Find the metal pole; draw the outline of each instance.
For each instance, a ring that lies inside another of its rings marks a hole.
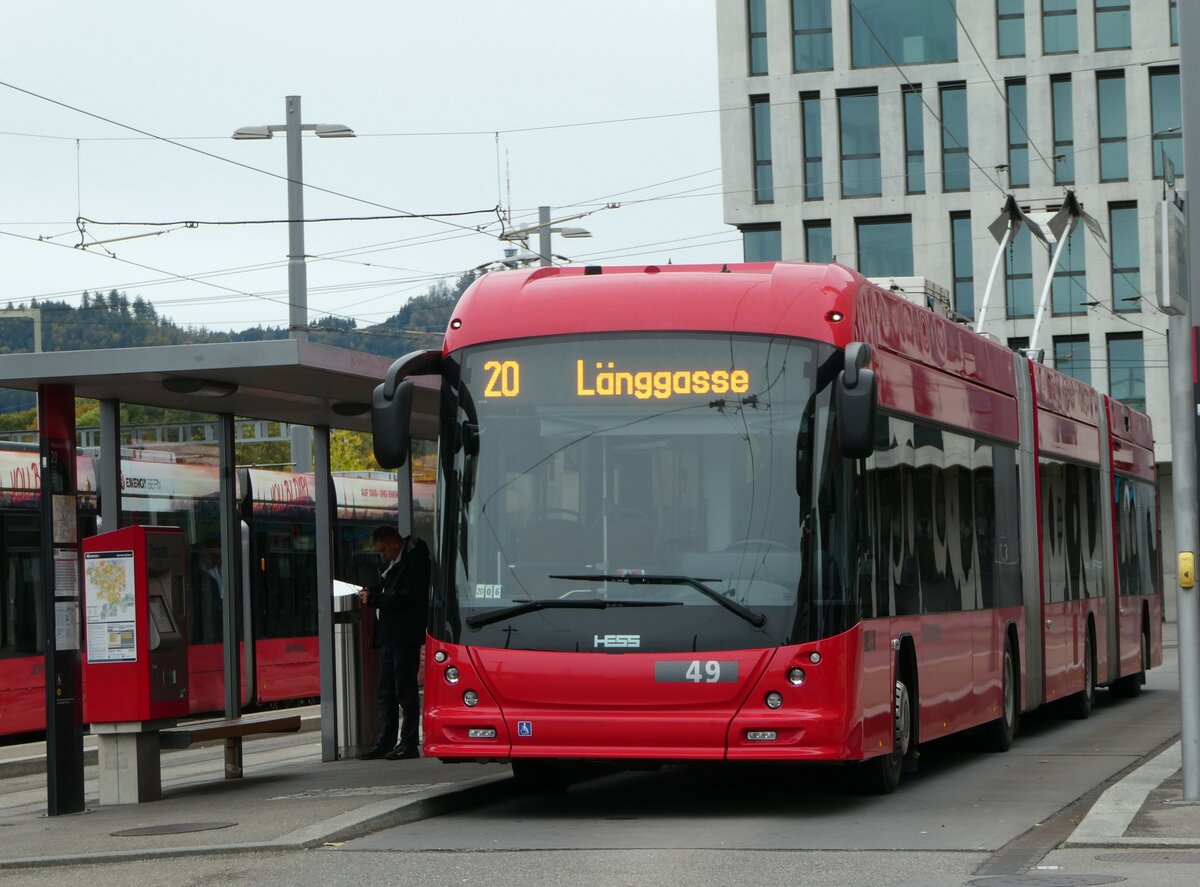
[[[1171,317],[1169,329],[1169,368],[1171,401],[1173,497],[1178,552],[1196,552],[1197,540],[1196,398],[1193,367],[1194,337],[1190,303],[1187,315]],[[1200,802],[1200,605],[1198,588],[1179,589],[1177,611],[1183,800]],[[1200,10],[1194,3],[1178,3],[1180,33],[1182,106],[1185,133],[1200,134],[1200,85],[1195,81],[1200,69]],[[1200,292],[1200,219],[1194,227],[1191,223],[1191,203],[1188,199],[1188,293]],[[1195,142],[1184,138],[1185,170],[1189,182],[1200,180],[1200,151],[1196,151]]]
[[[101,525],[103,531],[107,532],[121,528],[121,493],[120,401],[113,399],[101,399],[100,404],[100,460],[97,480],[98,484]]]
[[[219,491],[221,554],[221,576],[224,589],[222,603],[224,651],[225,712],[226,718],[239,718],[242,710],[239,650],[241,635],[239,628],[239,616],[241,596],[241,531],[236,499],[236,464],[233,416],[221,413],[218,417],[219,460]],[[248,685],[253,686],[255,675],[247,673],[246,678]]]
[[[289,95],[286,99],[286,140],[287,154],[289,254],[288,258],[289,334],[292,338],[307,339],[307,290],[303,218],[303,183],[301,133],[301,97]]]
[[[38,626],[43,647],[46,712],[46,740],[47,814],[52,816],[84,811],[84,768],[83,753],[81,623],[76,483],[74,389],[71,385],[46,385],[38,387],[38,414],[40,449],[41,513],[41,612]]]
[[[337,761],[339,740],[337,730],[338,691],[353,692],[354,688],[336,688],[334,651],[333,598],[333,531],[335,489],[332,482],[330,456],[330,430],[328,426],[317,426],[315,430],[315,535],[319,668],[321,711],[321,737],[322,761]],[[364,687],[363,699],[369,698]]]
[[[552,266],[551,253],[550,206],[539,206],[539,264],[543,267]]]
[[[301,98],[289,95],[286,99],[286,143],[287,153],[289,250],[288,265],[289,319],[289,337],[299,340],[308,340],[307,283],[304,231]],[[292,425],[291,430],[291,455],[294,472],[305,473],[313,470],[312,451],[312,429],[303,425]]]
[[[1171,316],[1169,320],[1168,363],[1171,422],[1173,510],[1178,553],[1197,551],[1197,470],[1194,456],[1196,444],[1194,422],[1189,407],[1194,401],[1192,373],[1192,332],[1190,311],[1184,315]],[[1197,589],[1177,586],[1181,724],[1184,771],[1183,796],[1185,800],[1197,801],[1200,790],[1195,764],[1196,739],[1200,734],[1200,725],[1197,720],[1200,685],[1196,679],[1194,664],[1196,647]],[[1189,771],[1189,746],[1191,750],[1191,762]]]

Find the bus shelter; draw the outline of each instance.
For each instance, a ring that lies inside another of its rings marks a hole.
[[[106,530],[121,526],[121,465],[120,406],[121,402],[207,413],[217,416],[222,579],[227,598],[223,613],[225,717],[239,717],[242,697],[237,619],[243,597],[239,524],[235,488],[234,421],[237,416],[313,427],[316,571],[317,589],[332,588],[334,576],[332,537],[335,509],[329,457],[330,428],[369,432],[372,389],[382,381],[393,359],[294,339],[247,343],[226,343],[0,355],[0,386],[38,392],[43,506],[53,503],[54,466],[74,463],[74,397],[94,398],[100,402],[100,469],[97,479],[101,523]],[[57,790],[63,792],[62,807],[82,809],[82,746],[80,652],[53,631],[46,630],[47,756],[51,814],[55,812]],[[338,748],[334,662],[332,594],[317,593],[323,760],[335,760]],[[51,627],[71,598],[60,577],[54,578],[65,558],[55,533],[53,507],[43,507],[42,564],[44,611]],[[437,434],[437,391],[431,387],[419,391],[414,403],[414,436],[432,440]],[[408,533],[411,520],[411,480],[406,466],[398,480],[398,516],[401,532]],[[59,471],[59,493],[76,493],[72,469],[66,491]]]

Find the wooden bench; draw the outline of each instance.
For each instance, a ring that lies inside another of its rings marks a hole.
[[[183,749],[205,741],[223,740],[225,747],[225,779],[235,779],[243,777],[242,739],[250,735],[299,732],[301,725],[300,715],[291,714],[207,721],[166,728],[158,731],[160,749]]]

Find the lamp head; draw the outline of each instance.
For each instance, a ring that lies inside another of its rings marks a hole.
[[[251,126],[239,128],[235,131],[232,138],[236,140],[265,139],[272,139],[272,132],[268,126]]]
[[[315,133],[318,138],[351,138],[356,137],[355,132],[347,126],[340,124],[317,124],[315,128]]]

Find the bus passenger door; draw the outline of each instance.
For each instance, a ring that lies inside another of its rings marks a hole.
[[[1117,608],[1119,675],[1128,675],[1140,671],[1142,621],[1141,617],[1140,576],[1144,561],[1148,560],[1149,554],[1140,550],[1141,539],[1138,532],[1138,510],[1134,485],[1128,478],[1116,477],[1114,487],[1115,501],[1117,584],[1116,604]]]
[[[1041,485],[1043,588],[1043,629],[1045,690],[1047,702],[1062,698],[1070,693],[1070,671],[1073,659],[1069,629],[1071,617],[1067,603],[1065,487],[1064,464],[1043,460],[1040,467]]]

